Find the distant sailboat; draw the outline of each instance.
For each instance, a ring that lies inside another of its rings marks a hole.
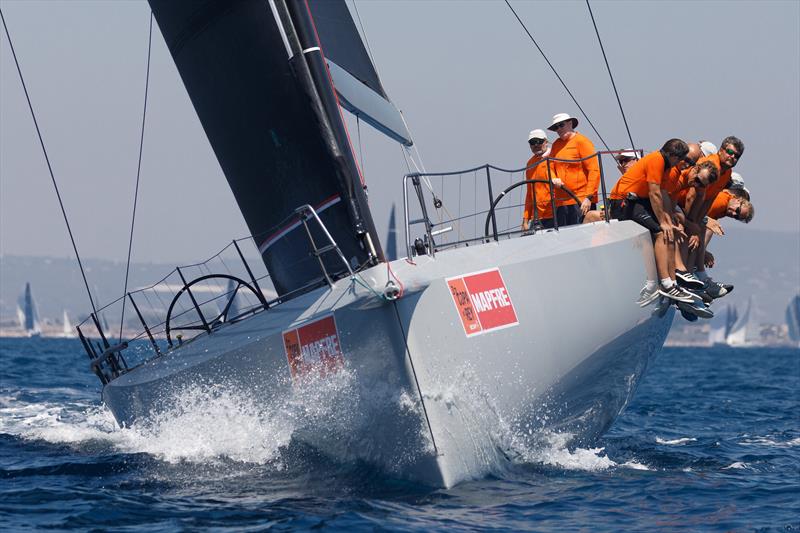
[[[75,338],[76,336],[74,328],[70,321],[66,310],[63,310],[62,325],[62,330],[59,336],[65,338]]]
[[[709,335],[709,345],[723,345],[727,344],[727,338],[737,321],[738,315],[736,308],[729,303],[722,312],[717,313],[711,321]]]
[[[800,347],[800,294],[793,297],[786,309],[786,321],[788,329],[788,336],[791,341]]]
[[[744,313],[732,328],[726,339],[727,344],[731,346],[745,346],[747,343],[747,332],[752,304],[752,297],[748,299],[747,306]]]
[[[37,337],[41,335],[41,326],[37,307],[33,298],[30,283],[27,282],[23,293],[18,300],[17,312],[17,316],[21,327],[29,337]]]

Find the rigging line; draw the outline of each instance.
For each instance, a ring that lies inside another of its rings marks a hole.
[[[504,1],[538,50],[569,95],[602,143],[606,148],[607,150],[611,150],[598,131],[586,113],[580,105],[575,97],[547,57],[532,35],[509,2],[509,0]]]
[[[138,158],[135,191],[133,205],[126,268],[123,296],[124,299],[128,287],[131,256],[139,188],[145,129],[149,82],[152,41],[153,19],[153,14],[151,10],[150,16],[147,61],[145,87],[140,139]],[[122,336],[126,306],[123,300],[119,332],[119,342],[122,342]]]
[[[20,79],[26,98],[43,152],[51,179],[55,190],[62,213],[76,257],[90,302],[93,311],[96,317],[97,312],[93,298],[88,283],[85,272],[75,241],[69,222],[67,215],[44,143],[43,139],[32,104],[21,70],[6,23],[2,10],[0,8],[0,16],[10,47]]]
[[[602,53],[613,88],[623,120],[631,145],[631,149],[635,150],[635,146],[623,108],[619,94],[609,64],[593,13],[590,5],[589,0],[586,0],[586,4],[595,30]]]
[[[362,22],[357,6],[356,0],[352,0],[354,1],[352,3],[358,20],[359,26],[361,30],[370,60],[374,69],[375,69],[377,74],[377,68],[371,48],[364,28]]]

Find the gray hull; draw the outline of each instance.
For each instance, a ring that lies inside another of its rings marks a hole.
[[[376,296],[388,281],[386,264],[361,273],[363,279],[374,291],[345,279],[332,288],[318,290],[198,338],[117,378],[103,388],[103,398],[120,424],[132,424],[173,409],[188,388],[202,386],[232,388],[268,410],[293,398],[310,402],[294,428],[292,436],[339,460],[364,460],[392,475],[437,486],[451,486],[462,480],[484,475],[513,452],[513,443],[501,435],[534,436],[544,431],[566,432],[579,441],[590,440],[603,433],[624,408],[653,357],[660,351],[674,316],[672,311],[660,318],[651,316],[652,307],[641,309],[635,303],[642,283],[654,269],[650,235],[632,222],[615,222],[580,226],[440,253],[434,257],[417,257],[414,264],[401,260],[391,263],[392,272],[404,284],[404,296],[390,303]],[[289,365],[287,339],[322,321],[335,325],[337,360],[321,358],[316,372],[309,359],[306,374]],[[474,299],[483,272],[502,280],[504,293],[487,289],[488,300],[459,301],[454,289],[463,280]],[[463,318],[463,305],[471,305],[479,312],[480,332],[471,331]],[[314,409],[314,402],[325,405],[326,409]]]

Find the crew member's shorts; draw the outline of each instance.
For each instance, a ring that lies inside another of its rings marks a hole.
[[[569,205],[564,205],[556,207],[556,220],[559,227],[562,227],[579,224],[581,220],[581,216],[580,207],[574,203]]]
[[[662,231],[653,211],[649,199],[644,199],[640,198],[634,199],[629,198],[622,200],[610,199],[609,204],[611,217],[621,220],[631,220],[639,224],[649,230],[652,234],[656,234]]]

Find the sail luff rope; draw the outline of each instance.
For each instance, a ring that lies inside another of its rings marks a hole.
[[[119,342],[122,342],[122,337],[126,305],[124,298],[127,292],[133,240],[139,190],[142,159],[147,107],[149,83],[152,42],[153,18],[153,14],[151,10],[150,15],[146,75],[142,117],[136,179],[135,191],[133,203],[129,242],[127,256],[125,277],[123,295],[123,302],[120,322],[119,335]]]
[[[62,213],[76,257],[90,302],[94,314],[97,316],[97,312],[93,298],[88,283],[85,272],[76,244],[67,215],[45,146],[43,139],[29,94],[13,44],[2,10],[0,8],[0,19],[2,22],[17,70],[26,98],[28,105],[43,152],[51,179]]]
[[[631,150],[636,150],[636,146],[632,138],[632,136],[621,101],[610,67],[599,32],[590,4],[589,0],[586,0],[586,4],[596,33],[601,50],[607,69],[622,117],[631,145]]]
[[[504,1],[525,31],[557,78],[569,95],[595,133],[607,150],[611,150],[607,143],[604,140],[586,113],[580,105],[575,97],[547,57],[524,23],[509,2],[509,0]]]

